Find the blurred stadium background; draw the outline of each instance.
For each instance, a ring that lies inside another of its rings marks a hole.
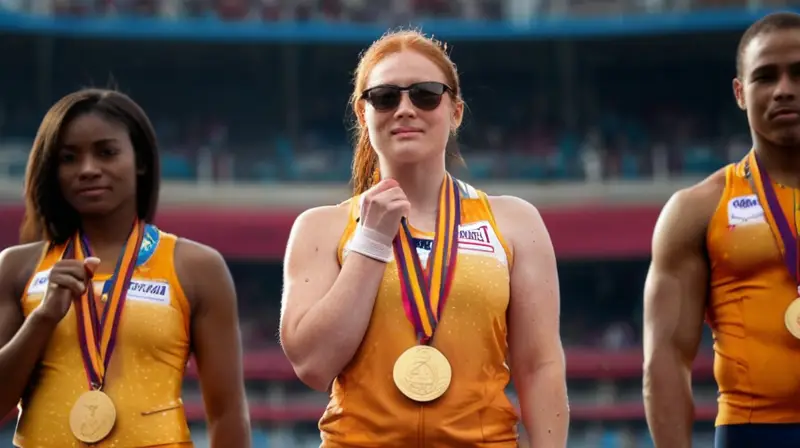
[[[731,87],[738,36],[750,23],[774,8],[791,9],[791,2],[767,0],[0,0],[0,248],[15,244],[21,211],[20,193],[27,153],[43,112],[60,96],[83,86],[115,86],[133,96],[149,113],[161,137],[165,185],[158,223],[163,229],[216,246],[227,258],[237,283],[246,353],[245,367],[256,447],[318,447],[316,424],[327,398],[300,385],[277,345],[281,260],[292,219],[304,208],[345,199],[351,150],[348,143],[350,78],[360,51],[389,27],[412,24],[450,43],[470,110],[460,140],[469,168],[458,174],[488,192],[519,195],[540,206],[558,252],[572,417],[570,447],[650,447],[641,400],[641,292],[649,258],[649,240],[659,208],[672,192],[744,154],[749,146],[746,123],[732,100]],[[695,447],[711,447],[713,418],[716,410],[709,337],[705,338],[695,373],[697,416]],[[190,365],[184,396],[198,448],[208,447],[196,377]],[[0,429],[0,444],[9,444],[14,422],[10,417]]]

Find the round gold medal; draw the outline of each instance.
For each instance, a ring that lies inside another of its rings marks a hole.
[[[452,376],[451,366],[445,356],[438,349],[425,345],[418,345],[408,349],[395,361],[393,372],[393,378],[397,388],[409,399],[419,402],[429,402],[441,397],[449,388]]]
[[[93,390],[82,394],[73,406],[70,413],[70,427],[73,434],[80,441],[86,443],[95,443],[101,441],[109,435],[115,425],[116,417],[116,409],[111,399],[103,391]]]
[[[800,298],[796,298],[798,299],[793,300],[785,312],[784,321],[785,319],[785,325],[787,329],[795,338],[800,339]]]

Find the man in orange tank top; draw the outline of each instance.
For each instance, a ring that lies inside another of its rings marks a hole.
[[[67,448],[91,445],[100,448],[116,446],[136,447],[187,448],[193,446],[180,394],[183,375],[190,351],[196,355],[213,448],[250,447],[249,419],[244,393],[235,291],[226,265],[218,251],[158,230],[151,222],[156,210],[160,181],[157,141],[151,123],[141,108],[126,95],[110,90],[86,89],[67,95],[51,107],[42,122],[31,151],[25,181],[26,212],[21,244],[0,252],[0,417],[9,413],[18,403],[20,413],[13,444],[23,448]]]
[[[699,346],[704,316],[713,331],[715,358],[714,372],[719,391],[715,441],[716,448],[794,448],[800,446],[800,364],[794,361],[800,356],[800,275],[798,268],[798,189],[800,185],[800,14],[776,12],[757,21],[742,36],[737,55],[737,76],[732,83],[737,104],[747,114],[754,148],[741,162],[725,167],[698,184],[676,193],[666,204],[654,230],[652,262],[645,287],[644,336],[645,363],[644,392],[648,424],[657,448],[690,448],[692,443],[693,409],[691,367]]]
[[[331,392],[331,401],[320,423],[323,448],[419,447],[440,448],[517,448],[517,423],[523,423],[533,447],[565,448],[568,425],[564,359],[558,328],[559,302],[555,257],[549,236],[537,210],[530,204],[512,196],[491,197],[452,177],[446,169],[446,147],[450,148],[464,109],[458,74],[441,44],[415,31],[389,33],[366,50],[358,67],[352,101],[358,132],[354,163],[354,197],[338,206],[319,207],[302,213],[293,227],[286,253],[281,333],[282,346],[300,379],[315,389]],[[513,373],[521,411],[520,419],[505,392]]]

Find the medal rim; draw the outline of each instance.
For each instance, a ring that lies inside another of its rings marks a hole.
[[[800,325],[798,325],[797,320],[800,316],[800,296],[799,298],[794,299],[787,308],[784,315],[784,322],[788,332],[793,336],[798,339],[800,339]]]
[[[70,414],[69,422],[71,431],[78,440],[84,443],[95,443],[104,440],[112,431],[115,425],[117,414],[115,405],[109,396],[105,393],[99,390],[93,390],[82,393],[73,405]],[[86,401],[93,396],[98,396],[100,402],[105,402],[101,406],[106,409],[111,418],[109,419],[110,423],[104,426],[103,431],[98,432],[99,436],[93,437],[85,437],[80,434],[80,425],[86,420],[78,409],[82,402]]]
[[[424,403],[433,401],[444,395],[449,389],[452,379],[452,368],[449,361],[441,351],[434,347],[426,345],[416,345],[405,350],[397,359],[394,364],[393,373],[393,380],[398,390],[405,396],[411,400]],[[433,357],[438,359],[432,363],[442,366],[442,372],[437,372],[446,378],[446,384],[436,392],[428,395],[422,395],[415,393],[410,390],[402,379],[407,369],[407,359],[417,356],[421,352],[429,352]]]

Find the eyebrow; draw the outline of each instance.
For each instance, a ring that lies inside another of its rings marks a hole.
[[[751,70],[750,69],[749,75],[753,76],[754,75],[760,74],[764,72],[775,70],[777,64],[771,63],[767,64],[766,64],[758,66]]]
[[[104,139],[99,139],[92,141],[92,145],[96,145],[119,142],[118,141],[118,139],[114,138],[102,138]],[[74,149],[78,146],[69,144],[64,144],[60,146],[63,148],[61,149]]]

